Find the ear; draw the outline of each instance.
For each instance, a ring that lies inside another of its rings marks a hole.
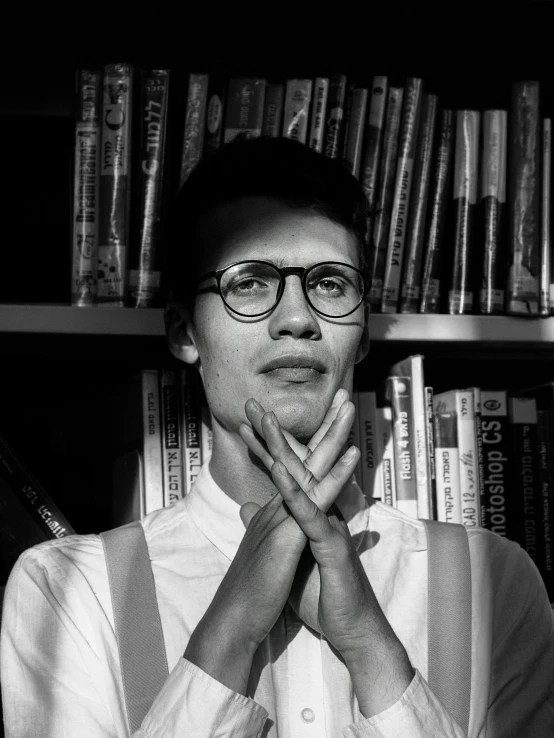
[[[199,354],[196,345],[192,323],[192,315],[190,309],[186,306],[174,300],[170,299],[167,303],[165,308],[164,315],[166,342],[171,353],[178,359],[189,364],[196,364],[199,358]]]
[[[356,364],[362,361],[367,355],[369,351],[370,343],[368,320],[370,312],[370,308],[369,304],[364,304],[364,320],[363,331],[357,351],[355,361]]]

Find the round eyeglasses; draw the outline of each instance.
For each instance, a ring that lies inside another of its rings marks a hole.
[[[250,260],[235,263],[221,269],[209,272],[198,278],[197,284],[213,277],[217,280],[217,288],[224,303],[232,312],[245,317],[258,317],[272,310],[279,302],[284,291],[286,277],[291,274],[299,276],[306,299],[311,307],[318,313],[327,317],[339,318],[347,316],[356,310],[363,301],[366,281],[362,272],[352,265],[339,262],[321,262],[308,268],[300,267],[287,267],[281,268],[271,263],[259,260]]]

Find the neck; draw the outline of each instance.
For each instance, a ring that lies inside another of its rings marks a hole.
[[[242,439],[237,434],[231,433],[214,422],[213,431],[213,449],[209,465],[210,473],[215,482],[227,495],[241,506],[247,502],[254,502],[263,506],[277,493],[269,472],[262,463],[249,450]]]

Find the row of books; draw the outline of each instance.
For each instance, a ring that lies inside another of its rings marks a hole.
[[[330,157],[340,159],[362,183],[372,214],[367,229],[367,258],[370,280],[368,300],[373,312],[428,312],[547,315],[554,311],[554,281],[550,254],[551,118],[541,118],[539,81],[513,82],[511,110],[455,110],[442,107],[437,95],[427,92],[422,78],[409,77],[403,86],[390,85],[388,76],[374,76],[369,85],[357,84],[343,74],[269,84],[264,78],[223,78],[202,73],[189,74],[186,108],[173,150],[180,150],[179,177],[173,188],[168,173],[168,118],[171,114],[170,69],[137,71],[128,64],[109,64],[102,70],[80,70],[75,149],[72,266],[72,303],[79,306],[100,305],[150,307],[160,303],[164,205],[200,160],[237,135],[289,136]]]
[[[359,422],[351,438],[362,451],[357,477],[367,498],[374,497],[415,517],[462,524],[469,528],[484,527],[519,543],[533,559],[545,582],[550,598],[554,603],[554,580],[551,533],[554,522],[554,382],[514,391],[473,387],[436,392],[425,384],[422,355],[412,355],[392,366],[387,377],[375,390],[355,393]]]

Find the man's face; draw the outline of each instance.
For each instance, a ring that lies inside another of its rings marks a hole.
[[[278,305],[269,313],[257,318],[243,318],[229,311],[216,291],[201,292],[196,299],[193,319],[187,330],[197,352],[197,363],[214,421],[232,432],[237,432],[240,423],[246,421],[245,402],[250,396],[256,399],[268,410],[273,410],[282,426],[305,443],[318,429],[337,389],[343,387],[351,390],[354,364],[362,355],[359,350],[364,330],[363,306],[343,319],[327,318],[316,313],[306,301],[299,276],[287,276],[284,292]],[[322,216],[301,210],[293,210],[275,200],[258,197],[249,197],[220,207],[201,220],[202,246],[207,255],[201,272],[218,269],[241,260],[260,259],[282,266],[310,266],[321,261],[341,261],[360,267],[356,241],[346,229]],[[216,283],[212,278],[200,287]]]

